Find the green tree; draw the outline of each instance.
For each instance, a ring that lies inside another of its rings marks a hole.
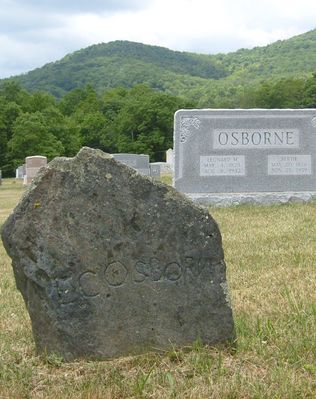
[[[0,168],[2,171],[5,167],[7,162],[7,151],[8,153],[7,144],[8,140],[7,137],[6,125],[5,120],[5,116],[3,111],[4,107],[4,101],[0,96]],[[4,172],[3,170],[3,174],[4,176]]]
[[[105,132],[105,128],[107,124],[107,121],[104,115],[99,111],[88,113],[83,113],[79,110],[75,115],[75,119],[80,126],[80,131],[81,141],[84,146],[88,146],[94,148],[98,148],[104,150],[108,150],[106,147],[105,149],[103,143],[103,139]]]
[[[141,152],[149,154],[152,160],[163,160],[164,156],[165,150],[171,146],[173,141],[173,124],[174,112],[178,109],[188,106],[188,103],[181,99],[170,95],[157,92],[144,85],[139,85],[130,90],[111,127],[115,131],[117,139],[117,148],[119,152]]]
[[[13,80],[7,80],[9,81],[5,81],[1,84],[0,91],[0,96],[1,96],[8,102],[13,102],[20,106],[23,111],[31,111],[31,103],[30,105],[31,94],[22,88],[20,84],[17,82]]]
[[[34,93],[33,93],[30,99],[30,106],[31,112],[35,112],[38,111],[43,112],[46,108],[57,107],[57,103],[56,98],[52,95],[48,93],[42,92],[36,92]]]
[[[275,82],[273,81],[267,82],[258,87],[256,91],[255,100],[255,106],[265,108],[301,108],[304,89],[304,80],[296,78],[289,78],[285,79],[282,79]]]
[[[21,107],[11,100],[9,101],[4,97],[0,95],[0,167],[2,171],[4,177],[12,176],[14,171],[13,160],[8,148],[8,142],[11,138],[13,133],[12,131],[13,125],[16,119],[22,112]]]
[[[43,110],[42,113],[44,121],[49,133],[53,135],[58,141],[62,143],[64,149],[62,155],[69,156],[74,156],[78,151],[81,147],[81,141],[80,132],[76,125],[71,124],[69,121],[70,117],[65,117],[61,112],[56,106],[52,105]]]
[[[18,117],[15,122],[13,128],[13,135],[11,139],[8,143],[8,146],[15,161],[16,166],[24,162],[25,157],[33,155],[41,155],[46,156],[50,160],[55,157],[60,155],[64,152],[64,148],[61,142],[50,132],[43,115],[38,111],[34,113],[25,113]]]
[[[81,109],[82,112],[93,112],[99,110],[101,103],[100,99],[95,90],[89,85],[84,88],[79,88],[75,89],[64,95],[59,104],[59,108],[63,114],[69,116]]]
[[[304,107],[312,108],[316,108],[316,73],[314,73],[312,77],[307,80],[305,84],[304,89],[303,103]]]

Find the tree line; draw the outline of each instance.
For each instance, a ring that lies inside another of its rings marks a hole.
[[[97,148],[110,153],[125,152],[150,154],[151,161],[160,161],[164,160],[166,150],[173,146],[173,119],[175,111],[182,108],[196,108],[201,106],[215,108],[316,108],[316,73],[308,78],[288,78],[275,81],[266,81],[256,85],[248,86],[241,83],[234,86],[222,87],[215,92],[197,90],[191,100],[155,90],[145,85],[137,85],[132,88],[113,88],[100,95],[93,87],[78,88],[68,92],[60,100],[46,92],[30,92],[24,89],[16,81],[5,81],[0,88],[0,167],[4,176],[13,176],[17,166],[23,164],[26,156],[35,155],[44,155],[50,160],[57,156],[74,156],[82,146]]]
[[[82,146],[97,148],[110,153],[125,152],[149,154],[152,161],[160,161],[164,159],[166,149],[173,146],[173,114],[177,109],[193,106],[188,101],[171,95],[155,91],[144,85],[138,85],[131,89],[117,88],[100,95],[90,86],[70,91],[59,100],[50,94],[43,92],[30,93],[24,89],[16,82],[10,81],[2,85],[0,89],[0,167],[4,176],[13,176],[17,166],[23,164],[26,156],[35,155],[44,155],[50,160],[57,156],[74,156]]]

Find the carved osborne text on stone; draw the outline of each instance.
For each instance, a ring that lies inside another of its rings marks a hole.
[[[258,148],[297,148],[299,145],[299,131],[296,129],[224,129],[214,129],[213,147],[214,149],[239,148],[251,149]]]
[[[192,258],[188,257],[184,267],[176,262],[170,262],[164,265],[154,258],[147,262],[141,260],[136,262],[133,269],[129,270],[123,263],[119,261],[111,262],[109,265],[98,271],[89,270],[82,273],[78,279],[79,286],[85,296],[89,297],[98,296],[102,291],[102,286],[116,289],[127,284],[135,284],[167,282],[173,283],[177,281],[184,283],[191,279],[206,278],[211,273],[209,268],[207,267],[209,260],[201,258],[194,262],[198,267],[192,268]]]

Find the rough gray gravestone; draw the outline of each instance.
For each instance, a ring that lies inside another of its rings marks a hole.
[[[216,223],[204,208],[195,205],[171,187],[154,182],[113,159],[112,155],[84,147],[75,158],[57,158],[40,171],[27,192],[5,223],[1,232],[4,245],[11,258],[17,285],[23,296],[31,318],[34,338],[39,352],[59,353],[67,360],[78,358],[107,358],[186,345],[199,338],[207,345],[234,339],[234,328],[225,275],[225,267],[220,232]]]
[[[175,167],[174,186],[181,192],[198,201],[206,203],[235,202],[259,202],[263,203],[284,202],[291,200],[306,200],[316,198],[316,109],[284,110],[247,109],[231,110],[181,110],[176,113],[174,141],[175,151]]]

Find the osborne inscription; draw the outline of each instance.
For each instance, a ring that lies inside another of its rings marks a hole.
[[[204,279],[210,277],[212,272],[209,266],[210,258],[203,258],[195,259],[187,257],[183,266],[176,261],[169,262],[165,264],[155,257],[148,260],[137,260],[131,269],[121,261],[114,261],[96,271],[92,270],[88,270],[84,272],[79,276],[78,281],[81,290],[84,295],[88,297],[96,297],[105,293],[109,293],[108,289],[117,289],[126,285],[160,283],[173,283],[177,282],[183,284],[191,280]]]
[[[224,130],[215,128],[213,136],[213,149],[244,148],[248,149],[259,148],[297,148],[299,145],[299,133],[298,129],[257,129],[228,129]]]
[[[175,115],[174,148],[174,178],[173,182],[176,189],[196,200],[204,203],[216,203],[217,199],[213,202],[213,197],[237,198],[237,202],[244,198],[246,202],[251,202],[253,198],[263,199],[266,204],[265,197],[269,203],[285,198],[284,202],[291,198],[313,199],[316,193],[316,109],[283,110],[251,109],[238,109],[234,110],[222,109],[215,110],[209,109],[201,110],[178,110]],[[231,203],[236,203],[234,198]]]

